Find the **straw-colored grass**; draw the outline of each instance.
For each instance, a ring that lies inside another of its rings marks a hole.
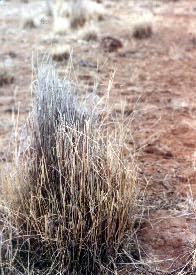
[[[151,37],[154,33],[155,19],[153,14],[151,13],[146,13],[144,14],[139,14],[132,16],[131,20],[132,30],[132,36],[136,39],[146,39]]]
[[[93,24],[89,26],[83,29],[81,29],[83,30],[79,32],[79,36],[82,40],[90,42],[88,41],[97,41],[99,36],[99,32],[98,28],[94,25]]]
[[[105,9],[104,11],[103,5],[97,3],[97,2],[90,0],[68,0],[70,1],[57,0],[52,6],[52,12],[54,19],[54,30],[55,32],[64,34],[69,31],[78,30],[87,25],[90,23],[97,21],[100,21],[104,19]]]
[[[69,45],[57,45],[59,46],[55,46],[51,49],[50,54],[53,59],[54,60],[58,62],[64,61],[68,61],[70,57],[71,53],[71,49]]]
[[[101,115],[97,110],[93,97],[81,102],[75,92],[74,85],[69,81],[60,82],[58,76],[51,65],[49,64],[40,67],[34,86],[36,97],[33,110],[27,123],[28,135],[25,148],[20,146],[16,153],[15,165],[5,173],[1,173],[1,183],[0,209],[1,213],[0,258],[1,274],[71,274],[111,274],[116,268],[116,262],[126,242],[126,236],[131,235],[135,221],[136,201],[136,191],[134,170],[132,166],[128,168],[128,162],[124,154],[124,138],[126,138],[122,125],[116,122],[111,122],[109,127],[104,121],[100,119]]]

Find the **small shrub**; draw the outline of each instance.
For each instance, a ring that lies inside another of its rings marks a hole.
[[[129,169],[124,154],[123,148],[125,133],[117,122],[109,129],[101,119],[100,113],[96,111],[95,103],[93,99],[80,103],[79,98],[75,93],[75,86],[66,79],[62,84],[52,66],[48,64],[38,69],[38,77],[34,84],[34,88],[36,96],[35,104],[29,120],[28,127],[27,149],[20,146],[14,172],[10,178],[1,172],[2,183],[1,188],[1,221],[2,225],[1,258],[1,274],[67,274],[71,275],[96,274],[108,274],[115,269],[115,262],[124,245],[126,234],[131,234],[134,224],[136,195],[134,169]]]
[[[22,25],[24,29],[33,29],[37,27],[37,25],[34,19],[30,17],[25,17],[23,20],[23,21]]]
[[[71,14],[70,21],[71,28],[76,29],[84,26],[87,20],[87,8],[84,3],[84,0],[78,0],[74,2],[73,2],[72,6],[72,10]]]
[[[3,87],[1,86],[12,84],[14,81],[14,76],[10,73],[9,72],[7,68],[2,64],[0,64],[0,87]]]
[[[68,60],[70,56],[71,50],[69,46],[57,46],[53,48],[52,48],[50,53],[53,59],[54,60],[59,62],[63,61],[67,61]]]
[[[64,30],[66,26],[66,30],[71,27],[73,29],[79,29],[84,26],[91,21],[102,21],[104,18],[104,14],[105,12],[102,5],[90,0],[73,0],[67,1],[59,0],[53,5],[52,6],[53,13],[52,13],[54,17],[54,30],[62,29],[65,24]]]
[[[92,26],[85,29],[85,30],[81,32],[80,36],[83,40],[88,41],[97,41],[98,39],[98,29],[96,27]]]
[[[146,12],[145,14],[143,13],[135,15],[134,14],[131,18],[132,26],[131,25],[132,32],[132,36],[137,39],[143,39],[150,38],[154,32],[155,18],[152,12]]]
[[[149,23],[143,22],[145,23],[139,23],[134,26],[133,31],[133,37],[137,39],[143,39],[151,37],[153,33],[152,25]]]
[[[103,6],[91,0],[75,0],[77,1],[72,1],[72,10],[70,18],[71,22],[71,27],[74,29],[76,29],[84,26],[87,22],[92,21],[102,21],[104,17],[104,11]]]
[[[61,35],[63,35],[67,34],[70,29],[70,22],[66,19],[68,18],[56,17],[54,19],[53,29],[54,33]]]
[[[190,37],[191,42],[192,40],[193,45],[195,45],[196,43],[196,30],[195,32],[196,27],[195,22],[191,22],[188,27],[188,33]]]
[[[47,16],[52,16],[53,14],[53,9],[52,0],[46,0],[45,2],[46,8],[46,12]]]

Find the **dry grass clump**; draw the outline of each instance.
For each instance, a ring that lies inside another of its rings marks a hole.
[[[89,41],[97,41],[98,39],[98,29],[94,26],[89,26],[89,27],[85,29],[81,32],[80,31],[80,36],[82,40]]]
[[[26,17],[23,19],[22,26],[24,29],[33,29],[37,27],[37,25],[34,19],[35,18],[30,17]]]
[[[71,24],[71,28],[76,29],[77,29],[84,26],[87,22],[94,21],[101,21],[103,18],[104,11],[102,6],[99,4],[90,0],[77,0],[72,2],[72,10],[70,18]]]
[[[87,12],[87,7],[85,1],[86,0],[75,0],[77,1],[73,1],[72,6],[72,10],[71,14],[70,21],[71,28],[76,29],[84,26],[87,20],[88,15]]]
[[[52,9],[53,10],[54,22],[54,31],[59,33],[59,29],[61,33],[62,33],[66,31],[70,28],[74,30],[77,30],[83,27],[88,23],[92,21],[99,21],[103,19],[104,10],[102,6],[102,5],[90,0],[71,0],[66,2],[62,0],[58,0],[54,5]]]
[[[143,22],[145,23],[139,23],[134,26],[133,31],[133,37],[137,39],[143,39],[151,37],[153,33],[153,29],[151,24],[149,23]]]
[[[3,87],[1,86],[12,84],[14,81],[14,77],[3,64],[0,64],[0,87]]]
[[[71,50],[70,46],[66,45],[62,46],[58,45],[60,46],[56,46],[51,49],[50,54],[53,59],[54,60],[59,62],[63,61],[67,61],[70,58]]]
[[[124,137],[125,133],[117,122],[109,129],[101,119],[93,99],[88,98],[86,102],[80,103],[73,84],[67,80],[61,83],[53,68],[49,64],[38,69],[38,77],[34,84],[36,98],[34,108],[29,120],[28,132],[28,147],[18,150],[15,166],[15,170],[10,177],[1,174],[2,183],[1,187],[0,206],[2,228],[0,258],[1,274],[67,274],[71,275],[96,274],[110,274],[110,270],[115,270],[115,263],[123,247],[127,234],[131,234],[134,224],[136,195],[134,170],[129,168],[123,151]]]
[[[72,2],[75,2],[75,0],[74,1],[72,0],[66,0],[68,1],[60,0],[55,1],[47,0],[50,1],[50,8],[53,16],[56,17],[61,17],[66,18],[70,17],[71,13],[72,5],[71,7]]]
[[[191,40],[194,45],[196,44],[196,26],[195,22],[191,22],[188,27],[188,32],[190,36]]]
[[[67,18],[58,17],[54,19],[53,27],[54,33],[61,35],[63,35],[67,34],[70,29],[70,23]]]
[[[154,25],[155,19],[153,14],[151,13],[146,13],[144,14],[138,14],[132,17],[131,22],[132,20],[132,36],[137,39],[143,39],[150,38],[152,35],[154,31]]]
[[[52,16],[53,15],[53,11],[52,0],[46,0],[45,2],[46,8],[46,12],[47,16]]]
[[[71,13],[71,5],[70,1],[64,2],[66,1],[55,1],[55,3],[50,3],[50,7],[51,13],[53,17],[53,29],[55,33],[62,34],[64,35],[65,34],[70,30],[70,20],[69,20]]]

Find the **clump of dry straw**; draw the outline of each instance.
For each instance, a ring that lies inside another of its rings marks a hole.
[[[127,234],[131,235],[135,221],[136,201],[135,172],[133,166],[129,167],[124,152],[124,143],[125,133],[119,124],[111,121],[109,129],[96,107],[93,96],[81,101],[76,93],[75,85],[69,80],[60,81],[52,63],[40,65],[34,85],[35,99],[33,110],[28,121],[28,148],[24,149],[19,155],[10,176],[1,175],[1,248],[0,259],[1,274],[108,274],[116,268],[115,263],[124,246]]]

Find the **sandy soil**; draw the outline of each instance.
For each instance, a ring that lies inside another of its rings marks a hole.
[[[139,14],[152,11],[149,1],[117,1],[106,1],[108,13],[99,24],[100,32],[98,41],[86,42],[77,39],[77,35],[69,31],[67,35],[54,37],[51,30],[51,19],[44,14],[45,9],[44,1],[31,1],[24,3],[17,1],[5,1],[0,7],[0,62],[14,80],[9,83],[0,85],[0,151],[1,165],[11,158],[10,143],[15,138],[13,128],[17,117],[20,126],[25,120],[31,107],[32,54],[36,65],[37,50],[40,53],[50,48],[52,44],[70,45],[74,48],[73,55],[74,71],[79,83],[91,91],[96,78],[100,82],[98,96],[105,95],[110,75],[115,71],[113,86],[111,93],[111,102],[113,110],[121,113],[121,103],[125,104],[125,115],[134,117],[132,125],[132,135],[128,141],[130,148],[134,146],[139,165],[140,183],[146,195],[145,206],[145,211],[138,237],[138,243],[141,250],[141,256],[149,267],[158,266],[166,271],[184,266],[186,275],[186,268],[184,264],[190,261],[196,242],[196,207],[195,203],[196,191],[196,173],[194,165],[194,159],[196,144],[196,83],[195,79],[196,67],[196,5],[195,1],[163,1],[159,4],[157,0],[153,8],[154,18],[154,34],[149,39],[137,40],[131,37],[131,15]],[[117,51],[109,53],[104,51],[101,39],[108,35],[121,40],[123,47]],[[23,17],[30,13],[41,23],[36,28],[26,29],[22,27]],[[66,62],[60,62],[57,67],[62,73],[66,68]]]

